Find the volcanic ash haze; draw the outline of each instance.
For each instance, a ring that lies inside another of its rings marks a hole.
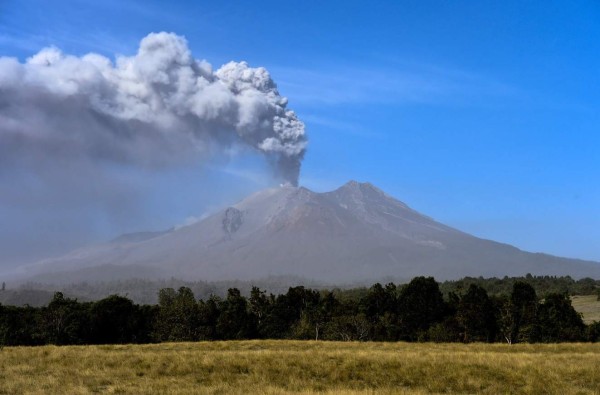
[[[465,276],[513,276],[525,274],[587,276],[600,277],[600,264],[525,252],[512,246],[478,238],[447,226],[417,212],[370,184],[352,181],[332,192],[316,193],[302,187],[298,188],[289,186],[264,190],[195,224],[166,232],[126,235],[104,245],[82,249],[58,259],[44,261],[28,269],[28,273],[58,271],[62,279],[79,280],[93,280],[99,278],[85,278],[91,273],[117,276],[133,272],[139,277],[156,276],[211,280],[224,279],[255,279],[272,275],[291,275],[335,283],[380,280],[387,278],[406,279],[419,275],[432,275],[439,279],[459,278]]]
[[[114,63],[106,57],[92,53],[80,57],[68,55],[53,47],[44,49],[23,63],[14,58],[0,57],[0,169],[5,170],[12,168],[46,177],[49,172],[39,171],[47,166],[67,166],[84,162],[102,172],[110,163],[145,168],[163,167],[178,164],[190,158],[209,158],[230,152],[231,146],[244,147],[263,153],[272,165],[277,179],[296,185],[307,142],[303,124],[287,106],[287,98],[281,97],[266,68],[250,68],[246,62],[229,62],[214,72],[209,62],[194,59],[184,38],[171,33],[151,33],[141,41],[137,54],[130,57],[118,56]]]

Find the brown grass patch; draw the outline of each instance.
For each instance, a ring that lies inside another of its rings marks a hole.
[[[300,341],[231,341],[227,342],[167,343],[154,345],[7,347],[0,351],[0,394],[91,394],[95,393],[148,394],[271,394],[291,393],[370,394],[473,393],[497,394],[501,393],[528,394],[600,394],[600,344],[523,345],[371,343],[355,343]]]

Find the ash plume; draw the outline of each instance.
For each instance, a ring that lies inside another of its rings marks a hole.
[[[261,152],[273,166],[276,178],[297,186],[300,167],[307,143],[303,122],[287,106],[287,99],[281,96],[267,69],[249,67],[246,62],[229,62],[214,72],[209,62],[193,58],[185,38],[171,33],[151,33],[141,41],[137,54],[130,57],[118,56],[114,62],[103,56],[91,53],[81,57],[66,54],[53,47],[44,49],[23,63],[14,58],[0,57],[0,173],[11,168],[40,167],[57,161],[66,165],[77,163],[123,164],[149,168],[170,166],[194,158],[208,159],[215,155],[247,148]]]

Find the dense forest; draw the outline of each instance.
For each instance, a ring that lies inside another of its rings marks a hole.
[[[301,286],[291,287],[285,293],[269,294],[254,286],[246,297],[238,288],[230,288],[223,297],[212,295],[199,301],[189,287],[163,288],[158,293],[158,303],[154,305],[138,305],[126,297],[115,295],[93,302],[80,302],[57,292],[46,306],[41,307],[0,305],[0,345],[148,343],[152,342],[242,339],[294,339],[388,341],[493,342],[517,343],[522,342],[547,342],[598,341],[600,337],[600,322],[585,326],[580,315],[573,309],[568,293],[561,289],[538,295],[534,286],[526,281],[512,281],[508,292],[487,292],[484,279],[460,283],[442,284],[452,289],[444,295],[439,285],[432,277],[418,277],[402,286],[391,283],[384,285],[378,283],[368,288],[342,291],[315,290]]]

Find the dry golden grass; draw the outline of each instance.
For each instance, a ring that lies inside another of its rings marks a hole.
[[[583,295],[581,296],[572,296],[571,299],[573,307],[580,313],[582,313],[584,321],[587,325],[595,321],[600,321],[600,302],[598,299],[598,295]]]
[[[8,347],[0,351],[0,394],[88,394],[92,393],[161,394],[273,394],[290,393],[367,394],[476,393],[497,394],[504,393],[549,394],[600,394],[600,344],[523,345],[370,343],[354,343],[299,341],[234,341],[228,342],[166,343],[157,345]]]

